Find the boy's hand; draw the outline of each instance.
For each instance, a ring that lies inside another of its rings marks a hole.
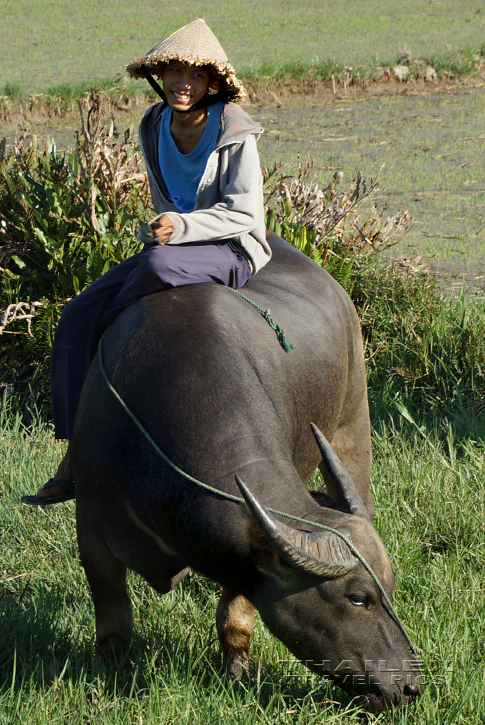
[[[171,221],[167,216],[163,214],[155,219],[149,223],[149,227],[153,235],[153,237],[158,243],[162,244],[166,242],[170,237],[173,231],[173,225]]]

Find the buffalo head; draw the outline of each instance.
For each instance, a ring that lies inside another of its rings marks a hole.
[[[337,494],[336,507],[326,500],[316,522],[344,534],[342,539],[337,533],[295,522],[290,526],[260,503],[238,476],[237,482],[248,509],[252,556],[258,569],[264,576],[265,585],[261,587],[254,602],[267,626],[300,659],[313,671],[334,681],[352,696],[356,697],[364,709],[376,713],[390,705],[399,706],[413,700],[421,693],[420,672],[406,635],[383,597],[378,585],[344,540],[348,539],[374,572],[390,601],[394,585],[394,576],[388,554],[365,509],[350,476],[321,432],[313,427],[327,473]]]

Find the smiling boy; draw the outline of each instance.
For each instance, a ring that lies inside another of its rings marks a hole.
[[[63,311],[56,333],[51,356],[51,387],[56,438],[71,440],[76,412],[83,383],[102,333],[123,309],[145,295],[183,285],[210,282],[240,288],[271,258],[271,250],[266,240],[261,171],[256,142],[263,129],[248,116],[237,104],[246,94],[219,42],[203,20],[197,19],[174,33],[141,58],[131,62],[126,68],[131,77],[146,77],[157,87],[150,74],[162,79],[162,101],[149,108],[141,122],[139,136],[146,164],[152,199],[158,215],[139,230],[138,239],[145,244],[143,250],[111,269],[70,302]],[[22,496],[23,503],[44,505],[76,498],[69,447],[56,473],[35,496]]]

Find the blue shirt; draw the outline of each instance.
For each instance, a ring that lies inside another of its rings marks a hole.
[[[172,110],[167,104],[162,112],[160,128],[158,153],[160,169],[170,201],[182,212],[192,212],[194,209],[196,193],[210,155],[215,147],[219,130],[220,118],[224,104],[223,102],[217,102],[207,108],[207,117],[206,126],[202,137],[195,148],[187,154],[182,154],[178,149],[172,136],[170,129],[172,118]]]

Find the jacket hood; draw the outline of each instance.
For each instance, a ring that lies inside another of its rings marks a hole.
[[[233,143],[242,143],[250,133],[259,137],[263,132],[263,129],[260,124],[256,122],[244,111],[239,106],[230,102],[225,104],[221,117],[221,123],[220,130],[216,145],[216,149],[226,144]]]

